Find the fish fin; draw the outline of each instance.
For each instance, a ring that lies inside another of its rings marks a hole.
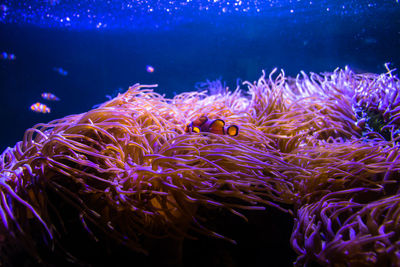
[[[199,133],[200,133],[200,128],[195,126],[195,127],[192,128],[192,132]]]
[[[227,127],[226,126],[225,132],[227,135],[232,136],[237,136],[239,132],[239,127],[236,125],[231,125]]]

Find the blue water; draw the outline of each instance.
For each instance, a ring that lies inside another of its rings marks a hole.
[[[199,1],[70,1],[66,0],[32,1],[0,0],[0,51],[15,55],[15,60],[0,59],[0,111],[3,119],[0,134],[0,150],[13,145],[23,137],[24,130],[40,122],[45,122],[71,114],[82,113],[120,91],[135,83],[150,84],[159,84],[157,91],[170,97],[180,92],[196,90],[194,84],[207,80],[223,79],[230,88],[235,88],[238,81],[258,79],[263,69],[268,72],[276,67],[284,69],[287,75],[294,76],[301,71],[324,72],[348,65],[356,71],[380,73],[385,71],[384,63],[391,62],[390,66],[400,68],[400,5],[396,0],[354,1],[303,1],[299,0],[271,1],[229,1],[223,0]],[[50,106],[52,110],[49,114],[34,113],[28,107],[38,101]],[[50,102],[39,97],[44,92],[51,92],[57,95],[62,101]],[[67,71],[67,75],[60,74],[53,68],[61,68]],[[154,72],[145,71],[148,65],[154,66]]]

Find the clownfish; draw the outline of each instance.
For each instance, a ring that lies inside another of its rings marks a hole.
[[[37,103],[31,105],[30,108],[33,111],[39,113],[50,113],[50,108],[45,105],[41,103],[37,102]]]
[[[43,98],[47,100],[54,101],[59,101],[60,99],[58,97],[51,93],[45,92],[46,93],[42,93],[41,96]]]
[[[149,73],[153,73],[155,69],[154,68],[153,66],[149,65],[146,66],[146,71]]]
[[[221,119],[209,120],[207,116],[202,115],[202,116],[191,122],[185,126],[185,132],[192,132],[197,133],[204,132],[208,132],[216,134],[220,134],[222,135],[226,134],[230,136],[234,136],[238,135],[239,129],[239,127],[235,125],[225,126],[225,122]]]

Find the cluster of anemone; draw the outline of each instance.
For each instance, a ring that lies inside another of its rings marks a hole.
[[[295,265],[301,266],[313,261],[328,266],[334,264],[353,266],[400,264],[400,201],[399,188],[400,150],[399,144],[400,110],[400,80],[390,71],[383,74],[357,74],[346,68],[323,74],[302,74],[294,78],[286,77],[283,71],[264,75],[254,83],[245,83],[246,91],[238,89],[234,91],[218,90],[217,94],[210,95],[205,92],[192,92],[180,94],[170,100],[153,91],[153,86],[135,85],[113,99],[88,112],[36,125],[26,130],[23,140],[2,152],[0,160],[0,246],[3,264],[12,260],[12,255],[22,248],[39,263],[46,263],[48,254],[54,252],[78,262],[65,237],[80,229],[98,243],[106,244],[113,242],[131,251],[147,254],[154,240],[166,238],[178,244],[194,232],[235,242],[210,227],[205,217],[199,215],[199,210],[224,209],[243,218],[242,210],[262,210],[269,206],[292,215],[295,224],[289,243],[298,255]],[[208,132],[188,133],[184,131],[185,125],[204,114],[213,119],[220,119],[240,127],[238,136],[221,135]]]

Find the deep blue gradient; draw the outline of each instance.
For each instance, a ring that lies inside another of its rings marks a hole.
[[[31,24],[41,26],[46,28],[53,27],[69,28],[81,30],[86,29],[122,29],[129,30],[170,29],[177,25],[187,24],[202,19],[209,19],[214,20],[217,16],[223,19],[230,16],[257,17],[279,19],[299,14],[303,17],[312,20],[313,17],[334,15],[341,16],[361,17],[381,9],[385,10],[392,9],[398,1],[392,0],[308,0],[255,0],[251,1],[245,0],[100,0],[41,0],[37,1],[27,0],[3,0],[1,4],[2,20],[7,23]]]
[[[0,134],[0,150],[13,145],[23,137],[24,130],[40,122],[45,122],[71,114],[86,112],[94,105],[107,100],[106,95],[111,95],[120,88],[126,89],[134,83],[159,84],[157,91],[171,97],[176,93],[194,90],[196,82],[221,78],[231,88],[235,88],[237,79],[254,81],[260,76],[263,68],[267,73],[275,67],[284,69],[287,75],[293,76],[301,71],[324,72],[348,65],[358,72],[385,72],[384,63],[391,62],[392,67],[400,67],[400,5],[394,1],[209,1],[109,1],[61,1],[57,2],[29,1],[0,1],[0,13],[2,17],[0,25],[0,52],[15,53],[16,61],[0,60],[0,111],[3,116]],[[53,109],[50,114],[33,113],[28,106],[38,101],[47,104]],[[47,91],[56,94],[62,101],[52,103],[40,98],[41,93]],[[53,67],[61,67],[68,71],[68,76],[63,76],[54,71]],[[154,66],[154,73],[146,72],[146,65]]]

